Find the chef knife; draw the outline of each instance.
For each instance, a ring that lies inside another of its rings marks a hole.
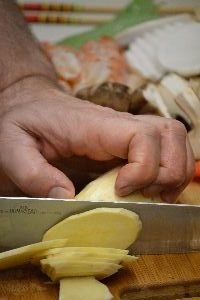
[[[2,251],[41,241],[44,233],[51,227],[68,216],[100,207],[122,208],[130,210],[138,214],[142,222],[142,230],[136,242],[130,248],[130,254],[152,254],[175,253],[183,253],[195,251],[200,251],[200,206],[195,206],[179,204],[152,203],[126,202],[110,202],[106,201],[102,202],[69,200],[21,198],[4,198],[0,197],[0,250]]]

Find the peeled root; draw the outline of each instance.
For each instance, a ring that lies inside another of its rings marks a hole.
[[[65,278],[61,280],[60,279],[60,283],[59,300],[109,300],[113,299],[113,297],[108,288],[103,284],[97,280],[93,277],[75,277],[73,278]]]

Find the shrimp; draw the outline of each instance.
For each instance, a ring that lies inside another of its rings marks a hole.
[[[127,66],[124,57],[120,48],[118,44],[111,38],[107,37],[103,37],[97,41],[90,41],[83,45],[78,53],[78,56],[81,63],[81,75],[79,80],[75,88],[76,93],[81,89],[95,85],[99,85],[103,83],[108,81],[126,84],[127,78]]]
[[[43,49],[51,61],[54,66],[55,69],[58,77],[58,82],[69,91],[71,85],[71,87],[72,87],[74,83],[78,81],[81,73],[81,66],[75,50],[69,47],[65,46],[61,46],[48,43],[43,43],[42,46]]]
[[[54,66],[58,76],[58,81],[67,93],[77,95],[81,90],[91,88],[95,86],[99,86],[107,82],[111,82],[129,86],[134,90],[144,84],[144,81],[138,73],[131,73],[126,61],[122,50],[115,40],[109,37],[103,37],[96,41],[90,41],[85,43],[79,50],[71,48],[67,46],[48,44],[50,43],[43,43],[42,46],[48,56],[51,60]]]

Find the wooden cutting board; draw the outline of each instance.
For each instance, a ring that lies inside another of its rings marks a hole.
[[[123,299],[124,300],[140,299],[157,300],[165,300],[186,298],[199,299],[200,295],[200,252],[198,253],[183,254],[157,255],[141,256],[138,260],[126,266],[127,267],[103,282],[110,288],[115,300]],[[3,271],[0,272],[0,300],[58,300],[58,285],[52,284],[46,276],[36,267],[26,266],[26,267]]]

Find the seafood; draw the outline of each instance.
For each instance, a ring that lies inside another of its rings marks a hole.
[[[106,82],[113,82],[128,86],[129,86],[133,91],[145,84],[144,78],[137,72],[129,69],[124,57],[122,50],[116,41],[109,37],[103,37],[97,41],[90,41],[86,43],[78,50],[66,46],[56,45],[45,43],[41,45],[52,62],[58,75],[58,79],[64,89],[69,93],[76,95],[83,89],[101,85]]]

